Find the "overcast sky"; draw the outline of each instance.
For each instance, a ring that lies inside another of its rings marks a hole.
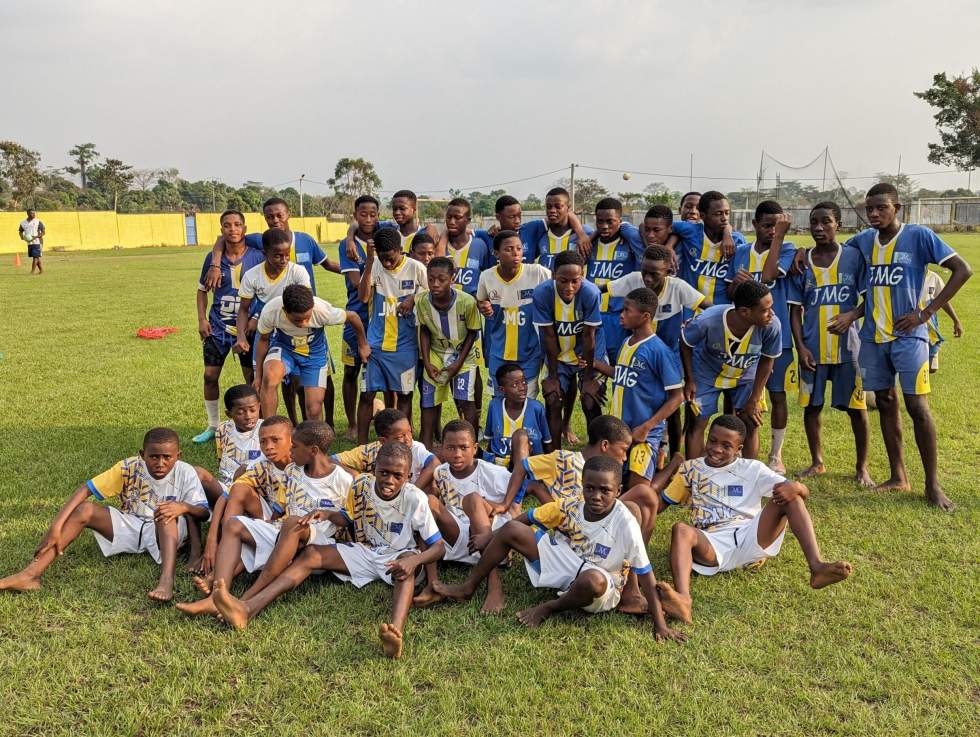
[[[363,156],[374,162],[387,190],[408,187],[422,194],[503,182],[579,163],[619,170],[598,175],[610,188],[638,190],[655,178],[683,191],[692,152],[696,188],[736,189],[742,183],[709,181],[700,176],[754,177],[762,148],[788,164],[806,163],[828,145],[838,168],[855,176],[891,171],[922,172],[940,169],[926,160],[928,142],[937,140],[931,109],[911,93],[928,88],[936,72],[961,73],[980,63],[980,4],[976,0],[890,1],[864,0],[701,2],[371,2],[275,0],[204,0],[166,3],[54,0],[0,3],[4,102],[0,116],[0,134],[41,152],[45,165],[64,166],[71,145],[93,140],[101,153],[141,167],[176,167],[188,179],[217,177],[235,185],[252,178],[274,186],[305,173],[310,180],[326,180],[340,156]],[[515,194],[544,193],[559,173],[506,187]],[[923,186],[966,186],[966,174],[917,177]],[[684,179],[635,175],[628,186],[620,177],[621,170],[684,174]]]

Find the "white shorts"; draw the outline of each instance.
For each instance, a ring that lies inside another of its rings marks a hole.
[[[158,565],[162,561],[157,539],[154,521],[123,512],[116,507],[108,506],[112,524],[113,536],[111,541],[94,530],[93,534],[104,556],[108,557],[119,554],[131,554],[148,553]],[[185,517],[181,516],[177,518],[178,532],[178,548],[187,537],[187,525]]]
[[[280,526],[271,522],[263,520],[257,520],[243,515],[233,517],[244,525],[251,535],[255,542],[254,547],[243,543],[241,550],[241,559],[246,569],[250,573],[263,568],[269,559],[278,539],[280,531]]]
[[[620,601],[621,593],[610,573],[580,558],[562,538],[554,537],[543,531],[536,530],[539,561],[524,561],[531,584],[537,588],[549,588],[558,589],[560,595],[566,592],[575,580],[584,570],[598,570],[606,579],[607,584],[606,591],[587,606],[582,608],[585,612],[594,613],[614,610]]]
[[[470,537],[470,520],[465,514],[459,515],[454,513],[453,516],[459,529],[457,540],[452,546],[443,538],[446,547],[443,561],[457,562],[469,565],[475,565],[480,559],[480,553],[471,554],[468,548]],[[500,514],[493,517],[490,530],[495,531],[510,521],[510,514]]]
[[[336,544],[334,537],[337,531],[336,525],[328,521],[319,521],[310,524],[310,537],[307,543],[309,545],[316,545],[323,546]]]
[[[386,564],[407,554],[418,552],[413,549],[382,553],[378,553],[363,543],[339,543],[335,546],[350,574],[333,572],[340,580],[352,583],[355,587],[360,588],[374,581],[380,580],[391,585],[392,579]]]
[[[785,533],[785,529],[770,546],[764,549],[759,546],[757,537],[760,514],[750,520],[734,525],[726,526],[716,531],[700,530],[707,538],[715,552],[719,565],[714,567],[701,565],[695,562],[692,567],[695,572],[708,576],[749,566],[777,555],[781,547]]]

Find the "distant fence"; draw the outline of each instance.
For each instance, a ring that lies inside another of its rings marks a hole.
[[[182,214],[118,214],[114,212],[86,211],[51,211],[38,213],[38,217],[45,224],[46,234],[44,241],[46,249],[89,250],[118,247],[208,245],[213,244],[220,232],[219,213],[199,213],[186,217]],[[293,230],[308,233],[321,243],[338,242],[346,233],[348,224],[328,221],[325,217],[292,217],[289,224]],[[26,244],[19,238],[18,229],[25,216],[23,212],[0,212],[0,253],[13,253],[26,250]],[[246,213],[246,225],[248,232],[262,232],[267,227],[261,213]]]

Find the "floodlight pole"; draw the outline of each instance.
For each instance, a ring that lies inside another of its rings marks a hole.
[[[304,217],[304,196],[303,185],[306,174],[305,173],[300,176],[299,180],[300,210],[300,218]]]

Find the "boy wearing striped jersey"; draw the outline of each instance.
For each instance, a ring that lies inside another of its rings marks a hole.
[[[782,338],[782,352],[775,361],[766,386],[771,404],[772,439],[768,464],[779,473],[786,473],[781,454],[788,418],[787,391],[797,386],[797,370],[793,353],[793,340],[790,326],[788,301],[789,277],[796,251],[795,245],[783,241],[792,223],[792,219],[776,201],[766,200],[757,205],[753,222],[756,238],[755,243],[739,246],[733,258],[731,271],[726,279],[729,298],[741,282],[751,279],[761,282],[768,287],[773,298],[773,308],[780,325]]]
[[[476,422],[475,388],[478,371],[474,349],[482,323],[474,298],[462,290],[453,288],[455,267],[449,257],[436,257],[429,264],[427,270],[428,290],[419,295],[415,305],[415,312],[419,327],[420,353],[424,369],[420,384],[420,405],[422,416],[422,443],[431,449],[442,403],[451,397],[455,400],[459,416],[472,424]]]
[[[194,443],[203,443],[212,439],[220,421],[219,414],[220,375],[227,356],[234,351],[239,334],[236,321],[240,298],[240,281],[249,269],[261,262],[262,256],[245,246],[245,217],[237,210],[226,210],[220,217],[221,228],[228,246],[219,256],[219,272],[222,276],[222,285],[215,290],[210,310],[207,309],[208,301],[206,282],[214,256],[210,253],[205,257],[196,295],[196,305],[203,350],[204,370],[204,401],[209,426],[193,438]],[[238,353],[244,380],[250,384],[254,379],[252,356],[246,353]]]
[[[404,629],[412,602],[417,569],[442,558],[445,550],[441,535],[429,509],[425,493],[407,481],[411,459],[409,448],[397,442],[389,442],[379,451],[375,476],[365,474],[358,476],[351,487],[341,512],[318,511],[304,517],[305,522],[322,521],[327,523],[326,531],[348,529],[352,542],[308,545],[290,566],[264,589],[248,600],[237,599],[231,595],[223,580],[217,580],[215,588],[215,602],[224,620],[237,629],[244,629],[254,617],[277,598],[298,586],[316,571],[328,571],[360,588],[378,579],[394,586],[390,622],[380,625],[379,636],[385,656],[395,659],[401,657]],[[421,551],[416,544],[416,538],[421,541]]]
[[[356,313],[342,310],[313,295],[309,288],[297,283],[284,289],[282,296],[273,299],[262,308],[257,327],[256,372],[255,385],[259,392],[263,416],[275,415],[278,402],[277,390],[285,376],[297,377],[304,388],[303,394],[307,417],[312,420],[321,420],[327,378],[331,364],[323,327],[349,322],[357,333],[362,357],[366,358],[370,353],[362,323]]]
[[[374,418],[374,426],[377,440],[333,455],[332,459],[354,474],[367,473],[374,473],[379,451],[387,443],[391,441],[399,442],[409,448],[412,460],[408,480],[414,485],[428,492],[431,484],[436,458],[422,443],[414,440],[411,422],[405,413],[394,409],[386,409],[379,412]]]
[[[855,321],[862,315],[861,295],[865,293],[863,259],[858,249],[841,247],[835,240],[840,221],[840,209],[834,202],[821,202],[812,209],[809,216],[811,235],[815,244],[805,255],[802,274],[793,276],[789,283],[790,321],[799,359],[799,400],[804,409],[804,424],[812,464],[798,476],[805,478],[826,473],[820,435],[820,414],[827,399],[827,383],[832,382],[830,405],[848,413],[855,442],[856,456],[856,479],[862,486],[874,486],[867,467],[868,421],[864,389],[857,371],[857,356],[854,349],[859,343]]]
[[[774,361],[781,353],[781,333],[778,320],[774,320],[772,297],[767,286],[750,279],[739,285],[733,292],[734,305],[716,305],[694,317],[682,330],[681,355],[685,378],[684,394],[696,416],[687,431],[686,444],[687,458],[697,458],[701,453],[708,422],[717,411],[719,395],[730,395],[735,410],[749,428],[745,441],[744,456],[754,458],[758,451],[758,430],[762,422],[761,404],[764,388]]]
[[[679,238],[678,249],[678,273],[684,280],[711,300],[714,305],[726,304],[730,301],[726,291],[725,280],[729,273],[736,247],[746,242],[742,234],[732,230],[729,223],[730,207],[728,200],[721,192],[709,191],[702,194],[697,205],[702,221],[695,223],[684,220],[672,222],[671,232]]]
[[[498,262],[497,266],[481,274],[477,291],[478,308],[485,318],[487,366],[491,380],[504,362],[517,362],[524,371],[528,381],[528,393],[533,399],[537,394],[541,360],[541,350],[537,331],[533,324],[533,292],[536,287],[550,278],[551,274],[545,267],[534,263],[522,263],[523,247],[520,236],[516,231],[502,230],[493,238],[493,250]]]
[[[910,489],[903,458],[901,424],[895,381],[898,376],[906,408],[912,419],[916,441],[925,472],[927,503],[951,512],[955,505],[944,495],[938,476],[936,432],[927,397],[929,390],[929,361],[928,322],[956,294],[972,273],[968,264],[930,229],[916,225],[903,225],[898,217],[901,207],[896,189],[891,184],[881,183],[869,189],[865,202],[866,213],[871,226],[844,245],[858,248],[864,257],[866,274],[865,318],[860,332],[861,344],[859,359],[863,384],[866,390],[875,392],[881,426],[891,469],[890,478],[878,487],[884,489]],[[951,270],[949,282],[925,309],[920,309],[918,305],[929,263],[940,265]]]
[[[416,380],[416,371],[419,354],[417,327],[414,311],[416,295],[426,289],[425,266],[403,254],[397,232],[387,228],[376,231],[373,243],[368,243],[366,267],[358,286],[358,296],[369,308],[368,341],[372,350],[362,373],[358,411],[358,442],[367,442],[368,427],[373,411],[373,402],[377,392],[395,391],[397,407],[406,414],[411,411],[411,399]]]
[[[620,417],[630,427],[633,442],[629,456],[629,487],[652,480],[656,472],[661,441],[667,420],[683,402],[682,375],[672,353],[654,333],[652,323],[657,313],[657,298],[653,291],[644,287],[630,292],[625,299],[620,316],[622,326],[628,335],[618,354],[613,371],[611,414]]]
[[[512,470],[512,443],[515,433],[522,431],[526,434],[530,455],[537,455],[553,451],[553,445],[545,409],[541,403],[527,396],[527,381],[520,366],[515,363],[505,363],[498,369],[495,381],[503,395],[494,396],[489,405],[484,436],[488,449],[482,453],[483,459]]]
[[[605,344],[601,330],[602,320],[599,308],[601,295],[597,287],[584,279],[585,265],[583,257],[577,251],[564,251],[554,259],[554,278],[537,286],[533,293],[534,326],[538,329],[548,372],[542,384],[552,437],[559,446],[564,425],[563,416],[573,405],[576,388],[582,391],[582,405],[587,423],[601,414],[604,397],[604,381],[595,369],[595,362],[605,364]]]
[[[558,254],[569,251],[578,251],[584,259],[590,256],[593,229],[589,226],[583,226],[570,208],[570,196],[568,191],[561,187],[556,187],[548,191],[545,198],[546,219],[527,223],[521,234],[528,250],[525,260],[530,263],[535,262],[553,271],[553,263]]]
[[[581,498],[552,502],[528,511],[495,532],[473,571],[463,584],[452,586],[439,583],[434,586],[440,594],[458,601],[470,599],[481,581],[488,576],[515,550],[523,556],[530,581],[534,587],[559,589],[558,598],[518,612],[518,619],[532,629],[559,612],[580,609],[590,613],[610,611],[618,607],[627,579],[631,573],[636,575],[653,620],[655,640],[671,639],[682,642],[687,636],[667,626],[638,519],[639,511],[633,504],[617,499],[622,487],[622,465],[615,460],[600,456],[589,458],[584,467]]]
[[[945,340],[939,330],[938,314],[934,314],[928,323],[930,348],[929,352],[930,368],[930,374],[938,371],[939,363],[938,358],[940,347]],[[945,282],[936,271],[928,270],[926,275],[919,303],[919,308],[923,309],[929,306],[935,297],[945,286]],[[962,326],[951,302],[947,302],[941,309],[949,316],[953,324],[953,334],[955,338],[961,338],[963,333]]]
[[[42,575],[50,566],[85,529],[91,529],[104,556],[147,553],[162,567],[157,586],[147,594],[154,601],[168,601],[172,598],[177,550],[187,536],[187,518],[203,521],[210,515],[208,505],[197,470],[181,460],[178,434],[169,428],[154,428],[147,432],[138,455],[124,459],[79,487],[60,510],[36,549],[33,560],[19,573],[0,579],[0,590],[25,591],[40,589]],[[121,503],[119,508],[89,502],[90,496],[99,501],[118,496]]]
[[[844,580],[850,575],[852,567],[847,561],[827,562],[822,560],[812,521],[805,505],[809,492],[802,483],[789,481],[759,461],[738,457],[747,432],[744,423],[734,415],[722,415],[712,423],[704,456],[686,461],[661,496],[666,503],[690,506],[693,524],[678,522],[672,528],[670,558],[673,586],[663,581],[658,586],[663,607],[667,615],[686,623],[692,622],[692,604],[690,580],[692,570],[706,576],[757,565],[778,554],[788,525],[799,542],[810,571],[810,587],[819,589]],[[762,497],[771,497],[763,508]]]

